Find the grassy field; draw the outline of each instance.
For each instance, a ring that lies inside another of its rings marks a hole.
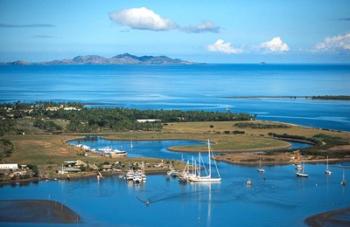
[[[104,136],[109,139],[138,140],[180,139],[195,140],[199,140],[205,142],[209,138],[213,143],[212,150],[230,154],[255,151],[270,151],[283,149],[287,148],[290,144],[284,141],[274,139],[269,136],[269,133],[296,135],[308,137],[312,137],[318,134],[324,134],[338,137],[350,142],[350,133],[337,132],[319,129],[307,128],[292,125],[288,125],[288,128],[274,128],[262,129],[242,128],[235,126],[235,122],[189,122],[185,123],[178,123],[164,124],[162,132],[152,132],[134,131],[118,133],[99,133],[94,135]],[[76,148],[69,145],[65,142],[68,140],[81,137],[87,134],[69,134],[51,135],[39,130],[35,130],[29,135],[9,135],[2,137],[11,141],[14,145],[14,150],[10,157],[3,159],[2,162],[12,162],[24,164],[33,164],[45,168],[51,165],[56,168],[66,160],[75,160],[80,159],[86,162],[93,163],[113,162],[120,159],[113,159],[92,154],[87,157],[78,155]],[[176,151],[190,151],[194,152],[198,151],[207,152],[206,144],[199,146],[194,146],[172,147],[170,149]],[[143,159],[131,159],[127,158],[122,161],[128,162],[141,160],[149,162],[159,162],[159,160],[147,158]],[[272,122],[254,121],[260,124],[273,124]],[[234,134],[234,131],[239,131],[245,134]]]

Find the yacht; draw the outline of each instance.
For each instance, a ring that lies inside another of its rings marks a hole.
[[[308,177],[309,175],[308,174],[304,172],[304,166],[302,162],[301,166],[301,170],[297,170],[296,175],[298,177]]]
[[[261,158],[260,156],[259,164],[259,168],[257,168],[257,171],[260,173],[264,173],[265,171],[264,167],[263,169],[262,167]]]
[[[201,176],[201,172],[200,161],[202,160],[198,160],[198,171],[196,171],[197,167],[197,165],[194,169],[194,173],[193,173],[188,176],[188,180],[191,182],[213,183],[217,183],[221,182],[221,179],[220,174],[217,167],[215,159],[213,160],[216,168],[217,174],[218,177],[214,177],[212,176],[211,155],[211,150],[210,141],[208,138],[208,174],[203,176]]]
[[[134,175],[134,171],[131,169],[130,171],[129,169],[125,176],[125,179],[128,180],[126,181],[133,180]]]
[[[126,155],[127,153],[127,152],[122,150],[114,149],[111,147],[104,147],[97,150],[105,154],[109,154],[114,153],[120,155]]]
[[[340,183],[342,186],[346,186],[347,182],[345,178],[345,172],[343,168],[343,175],[342,179]]]
[[[328,157],[327,155],[327,160],[325,172],[326,175],[331,175],[332,173],[329,169],[328,161]]]

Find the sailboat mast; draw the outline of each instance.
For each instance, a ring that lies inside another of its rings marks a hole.
[[[326,164],[327,171],[329,167],[328,166],[328,155],[327,157],[327,166]]]
[[[200,162],[201,158],[200,151],[198,154],[198,176],[202,175],[201,174],[201,166]]]
[[[209,171],[209,177],[211,177],[211,151],[210,142],[208,138],[208,157]]]

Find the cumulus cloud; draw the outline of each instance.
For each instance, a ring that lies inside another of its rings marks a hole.
[[[279,37],[274,37],[269,41],[265,42],[260,45],[260,48],[273,52],[285,52],[289,50],[289,48],[287,44],[283,42],[281,38]]]
[[[32,28],[49,27],[55,27],[55,25],[51,24],[14,24],[0,23],[0,28]]]
[[[109,18],[113,21],[121,25],[129,27],[133,29],[160,31],[169,30],[175,27],[174,23],[167,19],[162,17],[153,11],[145,7],[138,8],[134,8],[126,9],[119,11],[109,13]]]
[[[349,51],[350,49],[350,33],[347,33],[347,34],[330,37],[325,38],[322,42],[318,43],[315,47],[316,50],[325,51],[339,51],[344,50]]]
[[[226,42],[223,40],[221,39],[219,39],[213,44],[208,45],[207,49],[210,51],[214,52],[218,52],[226,54],[237,54],[242,52],[242,50],[237,48],[234,48],[230,42]]]
[[[219,33],[220,31],[220,27],[216,25],[212,22],[211,21],[207,21],[196,25],[192,26],[183,27],[182,30],[189,33],[202,33],[206,32]]]

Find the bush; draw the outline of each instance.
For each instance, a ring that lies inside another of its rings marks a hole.
[[[36,119],[33,123],[33,126],[38,128],[52,132],[55,131],[62,130],[62,127],[58,125],[52,121],[45,121],[40,119]]]
[[[36,177],[39,175],[39,171],[37,166],[32,164],[28,164],[30,165],[27,165],[29,169],[31,169],[33,172],[33,176]]]
[[[281,128],[289,128],[290,126],[283,124],[268,124],[252,122],[238,122],[240,123],[235,123],[234,126],[241,128],[245,128],[262,129]]]

